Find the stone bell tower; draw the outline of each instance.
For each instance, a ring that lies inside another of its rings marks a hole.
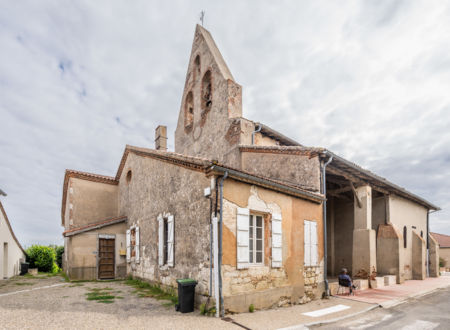
[[[175,152],[188,155],[204,157],[223,161],[226,156],[235,145],[237,141],[230,141],[230,132],[236,125],[236,119],[242,117],[242,87],[236,83],[229,69],[209,32],[201,26],[197,24],[191,52],[181,104],[175,136]]]

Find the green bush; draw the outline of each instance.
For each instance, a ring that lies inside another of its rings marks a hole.
[[[446,260],[441,257],[439,259],[439,267],[445,267],[446,265]]]
[[[62,256],[64,252],[64,246],[55,246],[56,259],[56,263],[60,269],[61,267],[62,269]]]
[[[38,271],[55,273],[59,271],[59,268],[55,261],[56,261],[56,253],[53,247],[37,245],[33,245],[26,250],[27,255],[27,259],[30,264],[30,268],[38,268]]]
[[[249,307],[249,312],[252,313],[255,311],[255,308],[253,304],[250,304]]]

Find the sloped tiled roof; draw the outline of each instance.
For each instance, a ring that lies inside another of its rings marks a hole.
[[[76,235],[80,233],[81,233],[111,225],[127,221],[127,217],[126,216],[122,216],[122,217],[109,218],[109,219],[98,221],[100,222],[92,223],[87,225],[74,228],[64,231],[63,234],[64,237]]]
[[[0,203],[0,212],[2,213],[8,227],[13,238],[17,244],[24,254],[26,254],[25,250],[22,247],[18,240],[13,231],[9,220],[1,202]]]
[[[441,248],[450,248],[450,236],[442,234],[430,232],[430,233],[435,239],[438,243]]]

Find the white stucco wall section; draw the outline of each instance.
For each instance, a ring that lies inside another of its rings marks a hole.
[[[423,236],[426,240],[426,231],[427,209],[424,207],[416,203],[395,195],[390,195],[389,200],[390,221],[393,223],[403,238],[403,229],[405,225],[407,228],[407,248],[401,247],[401,250],[404,254],[404,263],[405,279],[412,279],[412,233],[413,229],[419,236],[422,230],[423,232]],[[416,230],[412,227],[416,227]]]
[[[1,210],[0,211],[0,279],[8,278],[20,274],[20,262],[25,260],[25,256],[21,248],[17,243],[12,234],[7,222],[2,206],[0,205]]]

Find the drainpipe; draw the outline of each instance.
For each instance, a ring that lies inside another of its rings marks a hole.
[[[255,134],[261,131],[262,127],[260,124],[258,124],[258,128],[252,132],[251,141],[251,145],[254,145],[254,138]]]
[[[324,249],[324,272],[325,292],[325,297],[329,297],[329,286],[327,276],[327,209],[326,186],[326,167],[330,164],[333,159],[333,155],[332,157],[331,155],[327,162],[323,164],[322,169],[322,192],[325,198],[323,202],[323,215]]]
[[[224,180],[228,177],[228,171],[226,171],[223,176],[220,180],[219,184],[220,196],[220,207],[219,224],[220,224],[218,232],[219,241],[218,256],[219,256],[218,260],[219,284],[220,306],[220,316],[223,317],[224,315],[224,302],[222,288],[222,274],[221,270],[222,266],[222,243],[223,221],[223,184]]]

